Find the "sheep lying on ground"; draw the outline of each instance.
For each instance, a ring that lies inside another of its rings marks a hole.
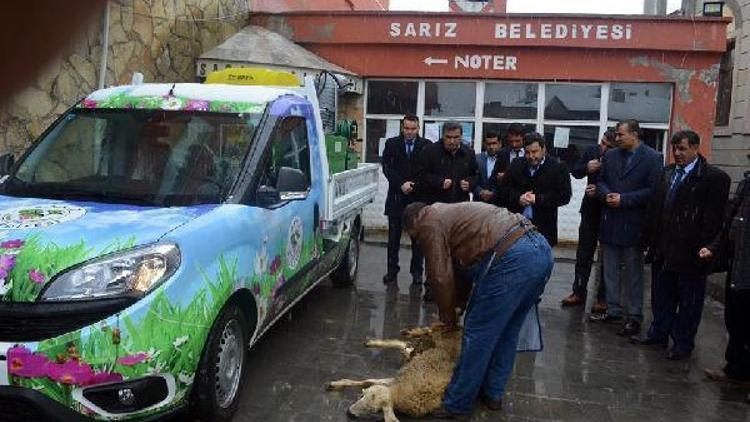
[[[463,330],[446,331],[440,325],[429,328],[419,328],[403,332],[410,341],[392,340],[369,340],[364,344],[368,347],[389,348],[398,349],[407,360],[394,378],[380,379],[369,379],[358,381],[346,379],[330,382],[327,387],[330,391],[350,387],[364,387],[361,398],[348,409],[349,415],[355,417],[367,417],[382,410],[385,422],[398,422],[396,412],[412,417],[424,417],[440,408],[445,390],[450,380],[459,355]]]

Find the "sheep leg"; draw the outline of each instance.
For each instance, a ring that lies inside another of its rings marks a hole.
[[[326,386],[326,390],[338,390],[350,387],[355,387],[366,388],[375,385],[382,385],[386,386],[391,384],[393,382],[393,378],[384,378],[380,379],[372,379],[358,380],[342,379],[334,381],[329,382]]]
[[[370,339],[365,342],[366,347],[374,348],[391,349],[395,349],[399,350],[402,355],[405,359],[409,359],[411,355],[414,350],[414,348],[404,341],[392,339]]]
[[[407,329],[403,329],[401,332],[402,335],[406,337],[413,338],[422,337],[431,334],[433,328],[429,327],[417,327],[415,328]]]

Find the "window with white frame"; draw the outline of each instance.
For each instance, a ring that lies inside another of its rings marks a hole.
[[[365,119],[365,159],[369,162],[377,162],[386,138],[399,135],[401,117],[408,113],[416,114],[422,123],[422,135],[433,141],[439,140],[442,123],[453,119],[463,124],[465,142],[479,152],[484,134],[492,131],[504,139],[507,128],[513,122],[522,123],[528,131],[536,130],[544,135],[551,154],[570,164],[586,146],[596,144],[605,130],[621,120],[633,118],[641,122],[642,138],[649,146],[663,152],[671,115],[672,85],[668,83],[567,83],[513,81],[370,80],[367,84]]]

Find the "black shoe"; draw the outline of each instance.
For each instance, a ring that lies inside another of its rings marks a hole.
[[[604,313],[606,314],[593,314],[589,315],[589,321],[592,322],[616,323],[620,323],[624,320],[622,316],[616,316]]]
[[[625,337],[629,337],[637,335],[640,331],[640,324],[638,321],[630,320],[625,323],[621,330],[617,331],[617,335]]]
[[[441,405],[440,408],[428,414],[427,416],[438,419],[450,419],[467,421],[470,420],[471,416],[470,414],[458,414],[451,412]]]
[[[680,360],[684,360],[690,356],[690,353],[681,352],[673,350],[671,350],[667,352],[666,359],[674,361]]]
[[[423,283],[423,281],[422,276],[416,275],[412,277],[412,285],[422,285]]]
[[[488,397],[484,395],[480,395],[481,402],[483,403],[485,407],[489,409],[489,410],[496,411],[502,410],[502,398],[497,399],[493,399]]]
[[[650,346],[655,346],[666,347],[669,342],[665,339],[659,339],[648,337],[632,336],[630,339],[630,343],[635,345]]]
[[[387,273],[387,274],[383,276],[383,283],[386,284],[395,284],[397,281],[397,274],[389,273]]]

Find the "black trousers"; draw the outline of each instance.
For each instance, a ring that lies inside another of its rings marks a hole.
[[[598,242],[598,237],[600,220],[598,215],[592,216],[582,215],[581,222],[579,228],[579,235],[576,256],[575,272],[573,286],[573,293],[580,297],[586,297],[588,289],[587,285],[591,272],[594,256]],[[599,269],[600,281],[597,292],[597,300],[601,301],[605,301],[605,294],[602,259],[600,255]]]
[[[652,266],[652,274],[651,297],[653,320],[647,337],[659,340],[667,340],[670,336],[673,341],[673,351],[683,353],[691,353],[694,347],[694,341],[701,319],[706,289],[706,275],[702,273],[679,274],[672,271],[663,269],[660,262],[655,262]]]
[[[401,218],[399,217],[388,216],[388,234],[387,257],[387,273],[394,276],[400,271],[399,260],[399,253],[401,236],[403,228]],[[424,265],[424,259],[423,254],[416,241],[412,237],[411,242],[411,253],[410,272],[413,277],[422,277]]]
[[[725,293],[725,322],[729,339],[725,353],[726,365],[723,371],[731,378],[744,381],[750,381],[750,290],[742,289],[744,290],[731,289],[729,277],[726,282]]]

